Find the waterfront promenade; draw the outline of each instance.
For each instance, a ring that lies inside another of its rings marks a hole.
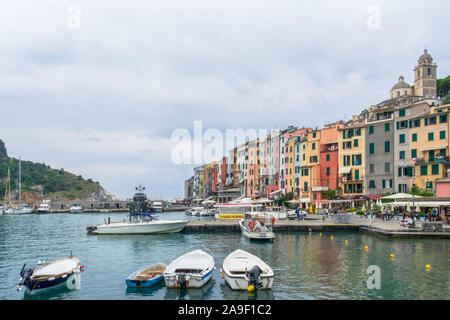
[[[423,221],[416,222],[416,228],[411,228],[400,226],[400,220],[395,219],[391,220],[371,219],[354,215],[351,216],[351,223],[336,223],[329,217],[324,220],[322,215],[314,215],[308,214],[304,220],[278,220],[273,227],[274,232],[292,232],[299,231],[310,232],[349,231],[366,232],[379,235],[393,237],[442,238],[446,238],[450,239],[450,226],[443,225],[442,232],[423,232]],[[241,232],[238,223],[234,220],[213,220],[209,221],[190,221],[184,230],[185,233],[206,232]]]

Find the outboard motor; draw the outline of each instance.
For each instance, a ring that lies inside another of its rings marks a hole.
[[[177,279],[179,283],[180,287],[180,289],[186,289],[186,275],[184,274],[179,274]]]
[[[262,283],[258,280],[262,271],[256,264],[250,271],[246,272],[246,276],[248,277],[249,281],[249,286],[252,285],[253,285],[255,289],[259,289],[262,288]]]
[[[20,282],[18,286],[18,290],[21,290],[22,286],[26,284],[30,277],[33,273],[34,269],[30,267],[25,269],[26,265],[25,263],[20,273],[21,277]]]

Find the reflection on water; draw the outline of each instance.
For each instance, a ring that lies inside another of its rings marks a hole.
[[[277,233],[274,242],[251,242],[239,233],[204,233],[190,234],[182,233],[163,235],[87,235],[86,226],[103,223],[110,216],[112,221],[123,219],[127,214],[115,213],[97,214],[4,215],[0,217],[0,299],[228,299],[232,300],[265,299],[450,299],[450,274],[448,266],[450,262],[450,251],[449,240],[439,239],[391,239],[353,232],[317,233],[300,232],[294,233]],[[208,284],[200,289],[190,289],[185,292],[165,288],[164,281],[152,288],[138,290],[126,288],[125,279],[133,272],[142,267],[160,262],[167,263],[193,249],[201,249],[213,255],[216,267]],[[63,289],[30,296],[16,290],[23,264],[35,265],[38,260],[50,261],[68,255],[71,250],[85,268],[82,286],[74,290]],[[220,276],[220,269],[226,256],[236,249],[242,249],[260,257],[271,266],[275,274],[272,290],[263,290],[250,295],[245,291],[233,291]],[[372,264],[381,268],[381,290],[367,289],[367,269]],[[183,212],[160,213],[163,218],[175,219],[186,218]],[[428,273],[425,269],[427,263],[433,267]],[[396,255],[394,261],[388,256],[392,253]],[[368,245],[368,251],[363,250]]]

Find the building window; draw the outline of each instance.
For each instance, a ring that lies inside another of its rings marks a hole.
[[[416,142],[417,140],[417,133],[413,133],[412,136],[412,142]]]
[[[436,165],[432,165],[432,175],[438,175],[439,173],[439,166],[437,163]]]
[[[359,170],[357,169],[358,170],[354,170],[355,176],[355,180],[359,180]]]
[[[390,152],[390,141],[385,141],[385,152],[388,152],[386,153]]]
[[[433,132],[429,132],[428,135],[428,141],[433,141],[434,139],[434,133]]]
[[[420,168],[420,172],[421,176],[426,176],[427,174],[427,165],[422,166]]]
[[[329,176],[330,174],[330,167],[326,167],[326,175]]]
[[[390,163],[389,162],[385,162],[385,172],[388,173],[390,172]]]
[[[328,153],[326,156],[326,161],[330,161],[330,156]]]
[[[446,139],[446,131],[440,131],[440,139]]]
[[[417,149],[412,149],[411,152],[411,158],[417,158]]]
[[[399,137],[399,143],[401,144],[405,143],[405,134],[400,134]]]
[[[373,134],[374,132],[374,126],[369,126],[369,134]]]
[[[386,133],[388,131],[390,131],[390,123],[385,123],[385,129]]]
[[[369,183],[369,188],[371,189],[375,189],[376,188],[375,185],[375,181],[374,180],[370,180]]]
[[[439,122],[442,123],[447,123],[447,115],[440,115],[439,118]]]
[[[355,139],[354,142],[354,147],[358,147],[358,139]]]
[[[406,110],[405,109],[401,109],[400,111],[399,109],[399,117],[402,117],[406,115]]]
[[[312,150],[315,150],[316,146],[316,144],[314,143],[312,143]]]
[[[370,154],[374,154],[374,143],[370,143],[369,146],[369,152]]]
[[[400,160],[405,159],[405,151],[400,151],[399,154],[399,158]]]
[[[313,138],[316,138],[316,132],[313,132],[312,135]]]
[[[428,189],[432,189],[433,187],[433,182],[426,182],[426,188]]]
[[[374,164],[370,164],[369,167],[369,171],[370,173],[374,173]]]

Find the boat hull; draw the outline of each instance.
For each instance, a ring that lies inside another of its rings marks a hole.
[[[187,222],[185,221],[176,221],[162,224],[158,223],[131,223],[127,224],[122,223],[97,226],[96,234],[154,234],[173,233],[180,232],[185,226]]]
[[[155,285],[160,282],[164,279],[164,276],[162,274],[159,276],[155,277],[151,279],[145,280],[138,280],[126,279],[126,281],[127,287],[132,288],[147,288]]]
[[[33,280],[26,284],[26,294],[32,294],[41,293],[55,289],[63,288],[74,289],[75,287],[75,273],[73,272],[63,277],[56,278],[52,280],[37,281]]]
[[[212,272],[212,268],[209,272],[202,276],[203,275],[197,274],[186,274],[186,288],[200,288],[206,284],[211,278]],[[170,275],[164,275],[165,284],[167,288],[179,288],[180,286],[178,279],[179,274],[174,274]]]
[[[225,280],[232,290],[247,290],[249,283],[248,279],[244,276],[237,276],[229,275],[228,273],[224,272],[224,274]],[[257,279],[261,282],[262,286],[263,287],[258,290],[270,289],[272,288],[273,280],[273,276],[269,277],[264,277],[264,276]]]

